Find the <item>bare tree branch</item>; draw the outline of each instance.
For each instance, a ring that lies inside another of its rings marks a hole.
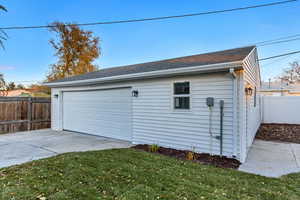
[[[291,66],[288,68],[284,69],[282,75],[278,78],[288,83],[289,84],[293,84],[297,82],[300,82],[300,65],[298,61],[295,61],[289,64]]]
[[[6,12],[7,12],[7,10],[4,6],[0,5],[0,10],[2,10]]]

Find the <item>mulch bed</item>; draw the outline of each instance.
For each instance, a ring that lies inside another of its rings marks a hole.
[[[279,141],[284,142],[299,143],[300,145],[300,125],[282,124],[262,124],[259,129],[256,136],[257,139],[265,140],[270,141]]]
[[[204,153],[195,153],[194,156],[195,157],[193,161],[196,162],[203,164],[207,164],[212,165],[217,167],[226,168],[237,169],[240,165],[241,164],[238,160],[221,156],[214,155],[214,156]],[[156,152],[155,153],[164,155],[177,158],[178,159],[187,160],[187,155],[189,151],[179,150],[168,148],[163,147],[159,147],[158,151]],[[150,152],[149,147],[149,145],[137,145],[132,147],[132,148],[142,150],[148,152]]]

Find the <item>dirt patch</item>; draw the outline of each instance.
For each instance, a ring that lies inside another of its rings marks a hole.
[[[279,141],[284,142],[299,143],[300,145],[300,125],[282,124],[262,124],[260,127],[256,136],[257,139],[265,140],[270,141]]]
[[[237,169],[239,167],[241,163],[237,160],[229,158],[222,156],[212,156],[208,154],[204,153],[194,153],[194,162],[198,162],[199,163],[212,165],[217,167]],[[178,159],[187,160],[187,156],[190,151],[186,151],[173,149],[169,148],[159,147],[159,148],[156,153],[168,156],[177,158]],[[149,152],[149,145],[137,145],[133,147],[132,148],[141,150]]]

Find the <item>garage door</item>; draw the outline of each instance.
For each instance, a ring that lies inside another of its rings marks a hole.
[[[63,92],[63,128],[67,130],[114,138],[131,141],[131,92],[130,88],[121,89],[99,90],[89,91]]]

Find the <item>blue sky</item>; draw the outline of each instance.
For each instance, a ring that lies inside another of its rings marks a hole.
[[[84,29],[93,31],[95,35],[101,37],[101,46],[102,56],[95,62],[102,68],[117,66],[183,56],[243,46],[253,43],[288,35],[300,33],[300,2],[270,7],[220,14],[152,22],[108,25],[84,27]],[[88,0],[78,0],[74,1],[64,0],[28,0],[24,1],[16,0],[0,0],[0,4],[6,6],[9,12],[0,14],[0,27],[10,26],[41,25],[50,23],[54,21],[71,22],[81,22],[79,23],[102,21],[174,15],[220,9],[224,9],[273,2],[273,1],[246,0],[242,1],[238,0],[225,1],[215,0],[163,0],[142,1],[138,0]],[[12,30],[7,32],[9,39],[5,43],[6,51],[0,50],[0,70],[5,76],[8,81],[14,81],[18,83],[29,80],[43,80],[51,64],[55,62],[54,52],[48,41],[55,36],[47,30]],[[300,59],[298,54],[290,57],[267,61],[261,63],[262,78],[266,80],[270,77],[278,75],[284,67],[288,66],[289,62]],[[300,50],[300,41],[268,46],[259,48],[259,57],[265,57]]]

